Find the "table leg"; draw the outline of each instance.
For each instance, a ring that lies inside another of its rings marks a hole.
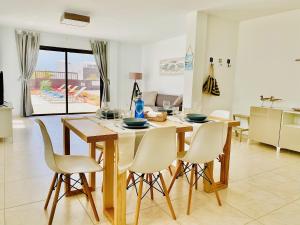
[[[89,155],[92,159],[96,160],[96,144],[94,141],[93,143],[89,143]],[[96,174],[94,173],[90,173],[89,178],[89,182],[91,190],[94,191],[96,186]]]
[[[113,225],[114,221],[114,156],[115,150],[114,141],[112,140],[108,140],[105,142],[105,146],[103,154],[103,169],[104,167],[103,174],[103,207],[104,213],[109,220]]]
[[[70,155],[70,129],[68,127],[67,128],[63,122],[63,133],[64,137],[63,141],[64,147],[64,154],[66,155]],[[70,177],[71,176],[67,175],[65,177],[65,188],[66,196],[69,196],[70,194],[71,189],[70,186]]]
[[[177,151],[179,152],[183,152],[185,149],[185,133],[183,132],[181,132],[177,134],[177,144],[178,148]],[[177,162],[177,166],[178,166],[180,162],[178,160]],[[180,172],[181,175],[182,171],[182,169]]]
[[[223,156],[221,161],[220,182],[227,186],[228,185],[229,175],[230,156],[231,150],[232,129],[232,127],[228,127],[227,137],[225,145],[223,151]]]
[[[115,157],[114,181],[114,197],[115,201],[114,214],[114,224],[126,225],[126,190],[127,184],[126,180],[127,176],[127,172],[119,173],[118,166],[118,156],[119,158],[118,152],[116,152]]]

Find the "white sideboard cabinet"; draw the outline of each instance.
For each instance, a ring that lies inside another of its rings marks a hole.
[[[3,106],[0,106],[0,137],[1,139],[6,138],[11,138],[12,140],[13,135],[12,118],[12,112],[13,108],[11,104],[7,103]]]
[[[287,149],[300,152],[300,112],[296,112],[294,111],[281,109],[260,107],[251,107],[250,114],[249,139],[274,146],[279,150],[280,148]]]

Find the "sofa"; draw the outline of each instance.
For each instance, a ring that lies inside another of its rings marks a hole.
[[[142,95],[144,101],[144,105],[148,107],[154,108],[155,107],[163,107],[163,101],[168,100],[166,101],[170,101],[171,105],[179,108],[180,112],[182,110],[182,106],[183,100],[182,96],[174,95],[162,94],[155,91],[150,91],[148,92],[143,92]]]

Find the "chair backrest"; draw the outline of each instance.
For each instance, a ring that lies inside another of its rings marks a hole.
[[[167,168],[175,160],[177,155],[176,142],[176,127],[163,127],[161,128],[156,128],[152,129],[145,133],[139,145],[132,165],[130,169],[135,172],[144,173],[151,173],[158,172],[162,170]]]
[[[55,158],[55,152],[54,154],[52,143],[46,127],[44,123],[39,119],[35,119],[36,123],[38,123],[39,126],[43,137],[44,145],[44,157],[47,164],[50,169],[56,172],[59,171],[59,170],[56,165]]]
[[[226,119],[230,119],[230,111],[222,110],[217,110],[213,111],[210,115],[210,116],[215,117]]]
[[[225,143],[227,135],[227,127],[228,127],[227,123],[221,122],[208,122],[199,127],[199,128],[192,137],[190,148],[185,157],[189,162],[198,163],[210,162],[218,157],[218,155],[222,153]]]

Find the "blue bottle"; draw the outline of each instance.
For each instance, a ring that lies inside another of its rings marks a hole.
[[[141,93],[139,93],[135,102],[135,118],[144,118],[144,100],[143,102]]]

